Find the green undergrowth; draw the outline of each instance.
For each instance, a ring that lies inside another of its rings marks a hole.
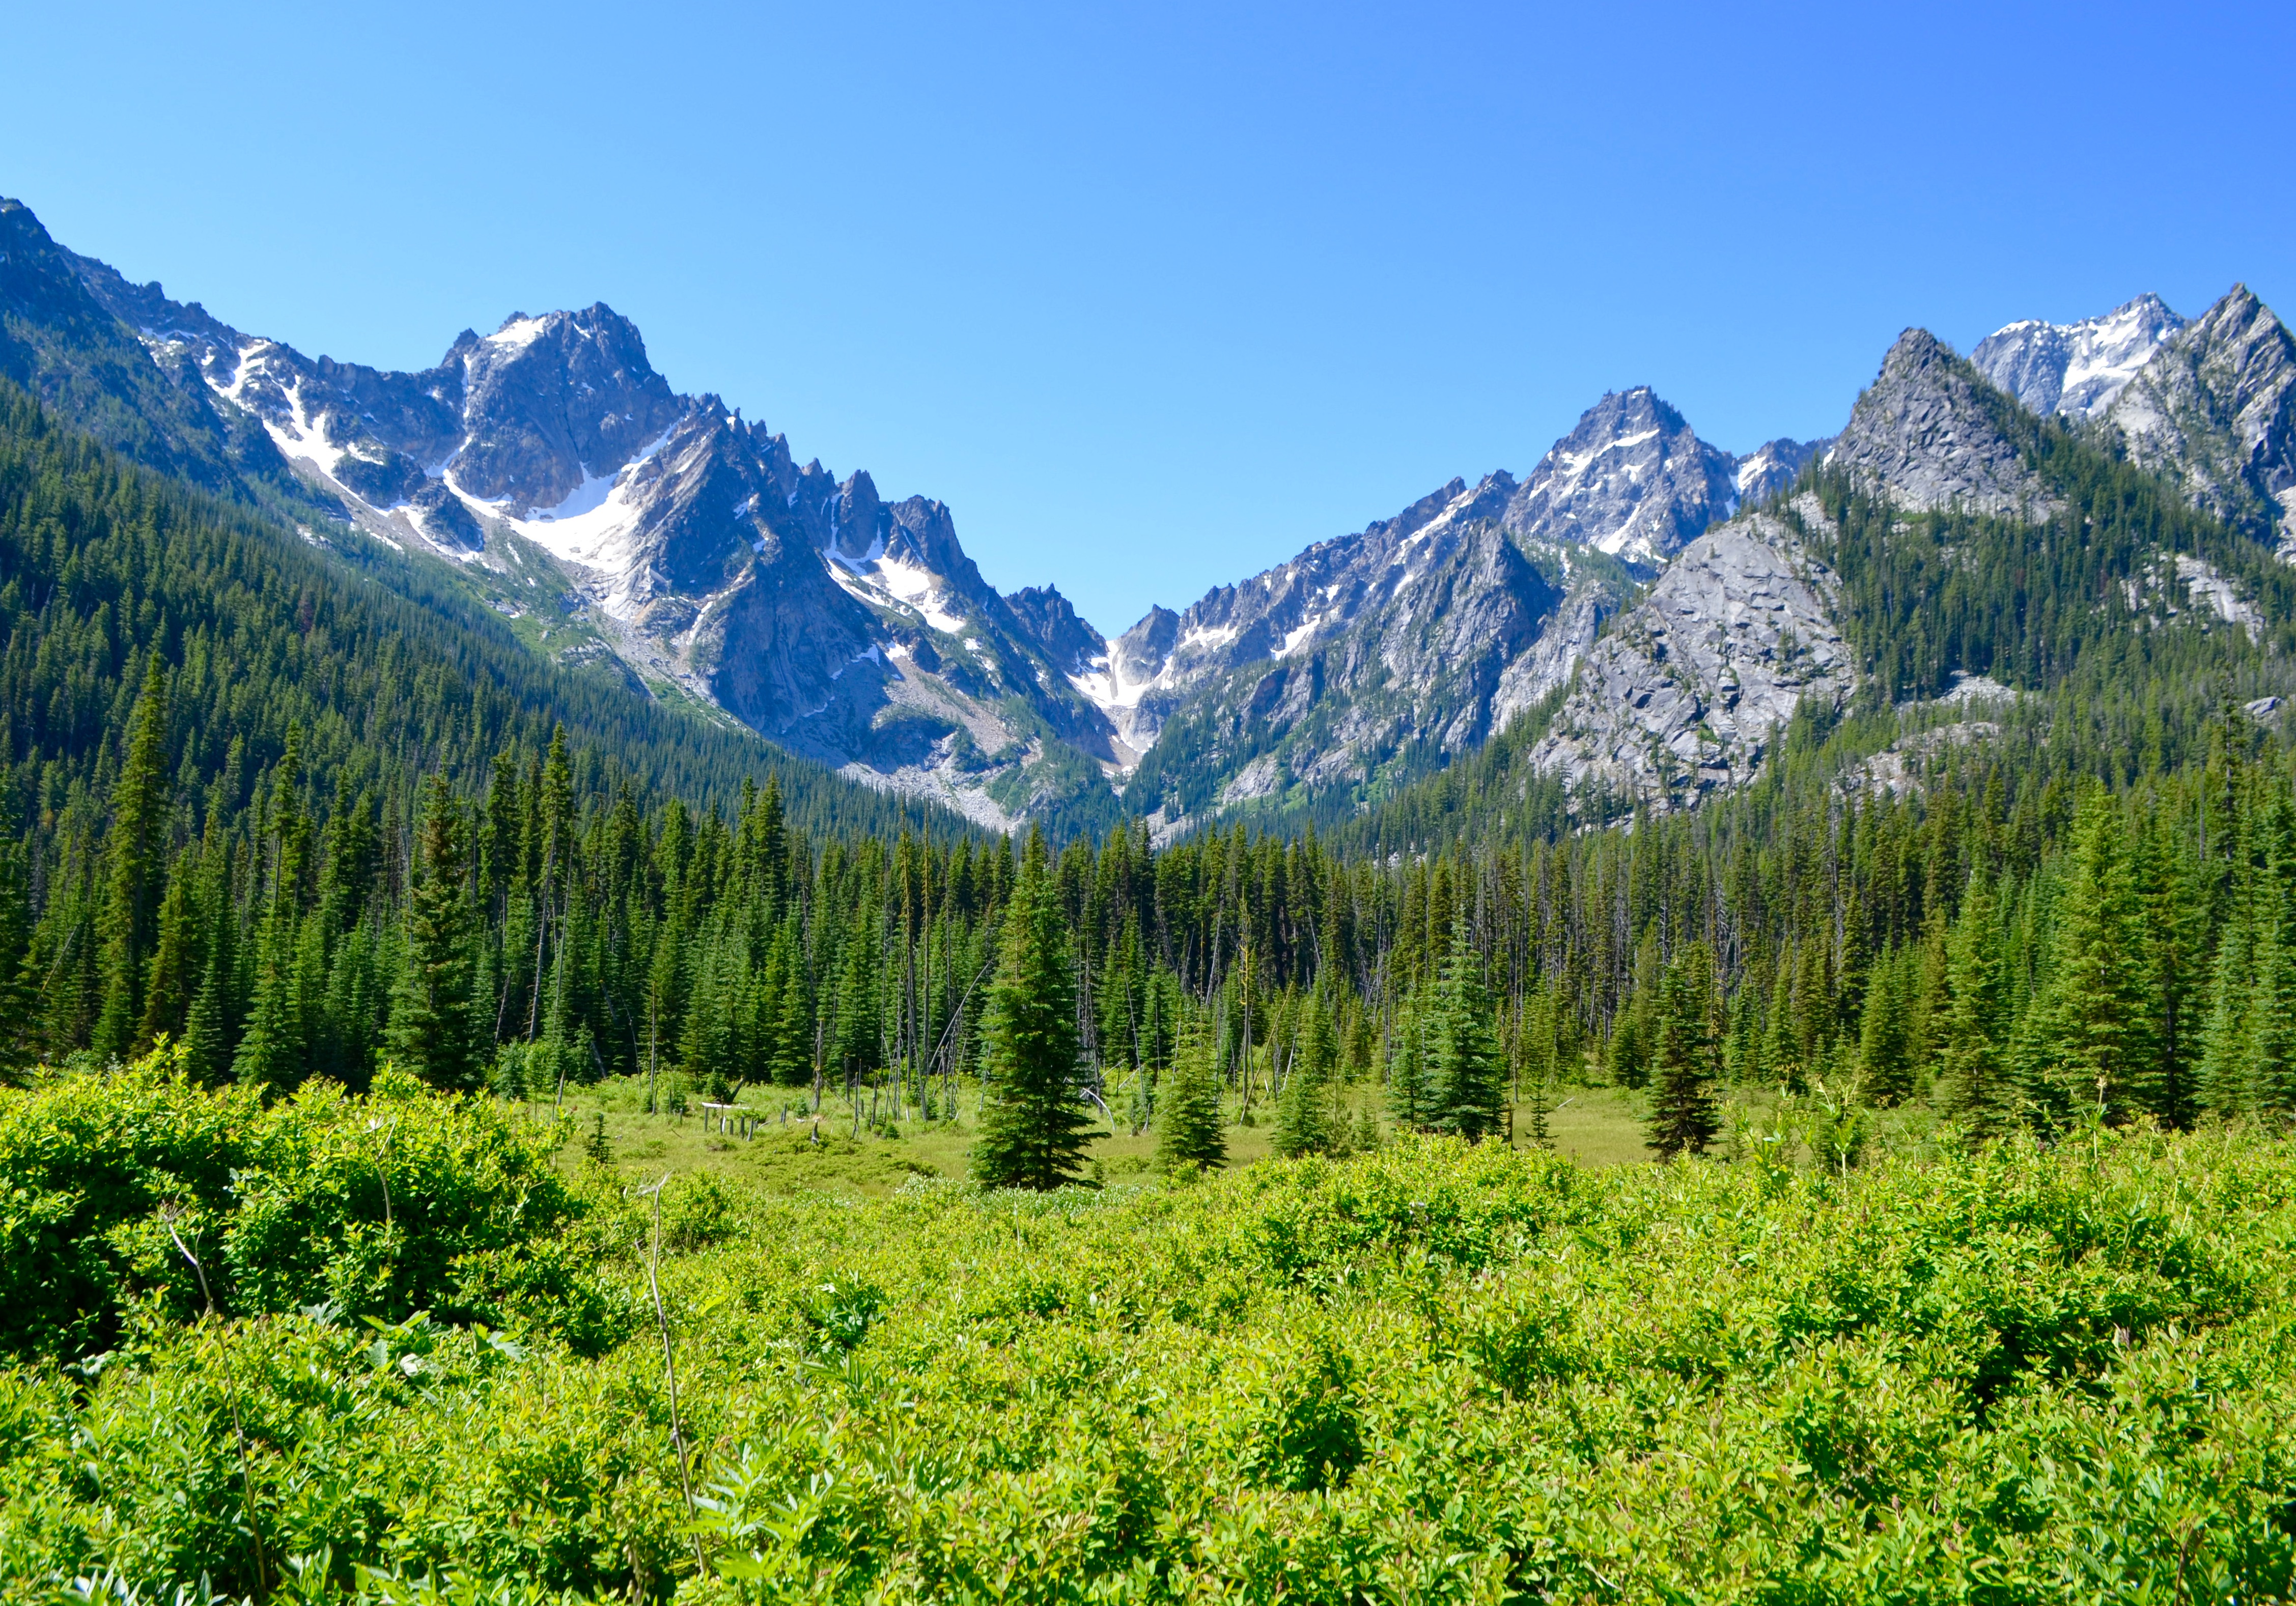
[[[690,1522],[644,1259],[654,1217],[626,1173],[557,1151],[567,1206],[529,1245],[569,1246],[619,1324],[600,1346],[562,1300],[510,1310],[372,1311],[235,1295],[221,1321],[129,1291],[107,1350],[26,1350],[0,1379],[0,1578],[11,1598],[791,1601],[2038,1601],[2282,1599],[2290,1591],[2296,1438],[2287,1290],[2296,1159],[2281,1141],[2222,1130],[2182,1137],[2096,1131],[2046,1150],[2020,1140],[1981,1157],[1888,1155],[1848,1172],[1711,1161],[1587,1168],[1550,1155],[1410,1138],[1344,1162],[1264,1163],[1185,1183],[1004,1195],[922,1177],[880,1199],[767,1192],[728,1176],[674,1175],[663,1209],[660,1276],[700,1518]],[[495,1120],[474,1103],[400,1099],[445,1132]],[[365,1118],[293,1117],[303,1100],[242,1118],[364,1131]],[[18,1155],[38,1090],[0,1108]],[[250,1209],[226,1181],[217,1233]]]

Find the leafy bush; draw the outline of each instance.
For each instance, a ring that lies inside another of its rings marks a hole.
[[[0,1217],[0,1346],[17,1355],[74,1359],[116,1343],[132,1306],[181,1322],[201,1311],[204,1297],[169,1228],[200,1258],[223,1313],[283,1312],[324,1304],[344,1315],[400,1321],[420,1309],[457,1321],[535,1313],[595,1329],[603,1321],[599,1295],[554,1237],[581,1207],[550,1161],[554,1145],[490,1102],[440,1096],[387,1070],[366,1098],[320,1081],[267,1108],[250,1091],[194,1087],[164,1051],[115,1076],[68,1076],[26,1091],[0,1092],[0,1178],[4,1178],[6,1214]]]
[[[1695,1162],[1585,1173],[1550,1158],[1411,1138],[1349,1161],[1263,1165],[1190,1184],[1018,1196],[924,1184],[874,1202],[721,1196],[741,1230],[660,1264],[711,1577],[695,1577],[658,1332],[635,1326],[598,1355],[417,1320],[381,1326],[299,1314],[166,1329],[74,1376],[49,1364],[0,1374],[0,1576],[62,1602],[76,1577],[110,1577],[152,1599],[205,1577],[235,1597],[298,1579],[305,1599],[437,1577],[445,1599],[543,1594],[708,1601],[2003,1601],[2287,1599],[2296,1575],[2288,1491],[2296,1486],[2296,1308],[2285,1296],[2296,1226],[2296,1151],[2257,1136],[2098,1133],[2051,1151],[2026,1143],[1919,1165],[1890,1154],[1845,1176]],[[606,1198],[556,1244],[618,1241],[622,1290],[644,1290],[631,1203]],[[256,1575],[224,1387],[239,1387],[269,1577]]]

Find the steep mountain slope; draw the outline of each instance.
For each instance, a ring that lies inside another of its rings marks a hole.
[[[1653,565],[1670,556],[1737,505],[1736,459],[1697,438],[1680,414],[1644,386],[1606,396],[1583,415],[1572,432],[1552,447],[1522,485],[1512,493],[1499,519],[1503,529],[1527,543],[1556,542],[1588,546],[1632,562]]]
[[[1741,460],[1700,439],[1677,411],[1645,387],[1604,396],[1521,482],[1501,471],[1471,486],[1456,479],[1398,513],[1234,586],[1217,587],[1181,613],[1153,609],[1078,680],[1144,759],[1128,787],[1127,805],[1170,823],[1306,792],[1369,797],[1472,750],[1563,682],[1618,606],[1710,523],[1789,483],[1815,446],[1778,439]]]
[[[1584,659],[1567,694],[1521,750],[1519,769],[1562,784],[1578,815],[1600,818],[1629,803],[1671,810],[1749,783],[1799,717],[1826,725],[1860,699],[1884,710],[1979,686],[2041,691],[2093,666],[2123,662],[2133,635],[2153,658],[2185,653],[2203,688],[2209,673],[2261,672],[2296,616],[2296,580],[2235,531],[2177,507],[2170,479],[2113,458],[2092,438],[2045,425],[1924,331],[1899,339],[1826,455],[1816,486],[1779,507],[1742,515],[1694,541]],[[1915,756],[1934,757],[1952,742],[1930,736]],[[1982,737],[1972,725],[1952,741]]]
[[[715,706],[794,750],[873,783],[942,799],[993,825],[1030,812],[1106,816],[1113,806],[1101,773],[1119,762],[1108,720],[1070,682],[1037,631],[984,580],[958,543],[947,507],[921,496],[887,503],[865,472],[840,480],[713,397],[678,395],[651,366],[637,329],[606,306],[509,318],[490,336],[463,331],[434,367],[406,374],[302,355],[55,246],[27,209],[7,203],[4,361],[78,423],[154,466],[212,488],[302,498],[315,522],[324,509],[398,551],[444,560],[533,645],[562,660],[618,660],[655,694]]]
[[[1851,659],[1835,619],[1841,603],[1837,578],[1809,550],[1800,523],[1764,511],[1746,515],[1710,531],[1684,551],[1647,594],[1583,658],[1568,697],[1528,761],[1533,770],[1555,774],[1570,787],[1680,805],[1749,781],[1806,698],[1835,707],[1855,684]],[[1813,498],[1804,496],[1794,511],[1822,520]]]
[[[2099,318],[2062,326],[2030,321],[2007,326],[1980,343],[1972,359],[1988,377],[2035,411],[2095,423],[2116,436],[2135,462],[2173,480],[2194,506],[2296,558],[2296,339],[2244,285],[2239,285],[2190,324],[2148,293]]]
[[[2104,417],[2122,436],[2132,460],[2177,483],[2194,505],[2296,558],[2296,343],[2284,324],[2243,285],[2239,285],[2162,347],[2128,385]]]
[[[0,197],[0,376],[14,381],[76,427],[135,460],[209,491],[243,492],[242,475],[284,480],[285,464],[261,430],[216,407],[180,370],[172,373],[83,283],[76,258],[56,245],[28,208]]]
[[[2106,314],[2065,325],[2029,319],[2005,326],[1977,345],[1970,362],[1997,387],[2039,415],[2059,414],[2078,422],[2100,418],[2161,347],[2185,326],[2185,321],[2149,291]]]
[[[1826,451],[1824,464],[1910,512],[1930,512],[1951,506],[1988,514],[2045,513],[2048,504],[2041,481],[1999,423],[2004,398],[1977,372],[1925,330],[1906,330],[1885,356],[1878,379],[1860,396],[1845,429]]]

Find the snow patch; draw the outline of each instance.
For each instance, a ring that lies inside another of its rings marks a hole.
[[[501,329],[486,338],[486,343],[507,351],[523,350],[541,336],[549,324],[546,317],[515,318],[506,322]]]

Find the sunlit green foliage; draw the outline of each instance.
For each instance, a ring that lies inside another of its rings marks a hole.
[[[688,1432],[705,1453],[707,1582],[692,1577],[658,1340],[646,1332],[584,1361],[540,1323],[511,1332],[283,1315],[226,1323],[136,1325],[92,1376],[27,1369],[0,1379],[0,1571],[38,1599],[98,1574],[157,1599],[205,1574],[231,1593],[256,1588],[224,1389],[234,1379],[249,1430],[265,1549],[307,1594],[438,1574],[603,1597],[892,1601],[1248,1598],[1374,1601],[2275,1598],[2291,1588],[2292,1535],[2282,1520],[2296,1432],[2287,1364],[2296,1159],[2284,1145],[2225,1134],[2177,1139],[2098,1129],[2059,1147],[1889,1160],[1848,1176],[1698,1162],[1594,1173],[1496,1145],[1416,1139],[1351,1161],[1264,1165],[1178,1189],[1021,1195],[928,1184],[874,1205],[739,1199],[663,1265]],[[602,1268],[626,1290],[644,1283],[627,1250]]]

